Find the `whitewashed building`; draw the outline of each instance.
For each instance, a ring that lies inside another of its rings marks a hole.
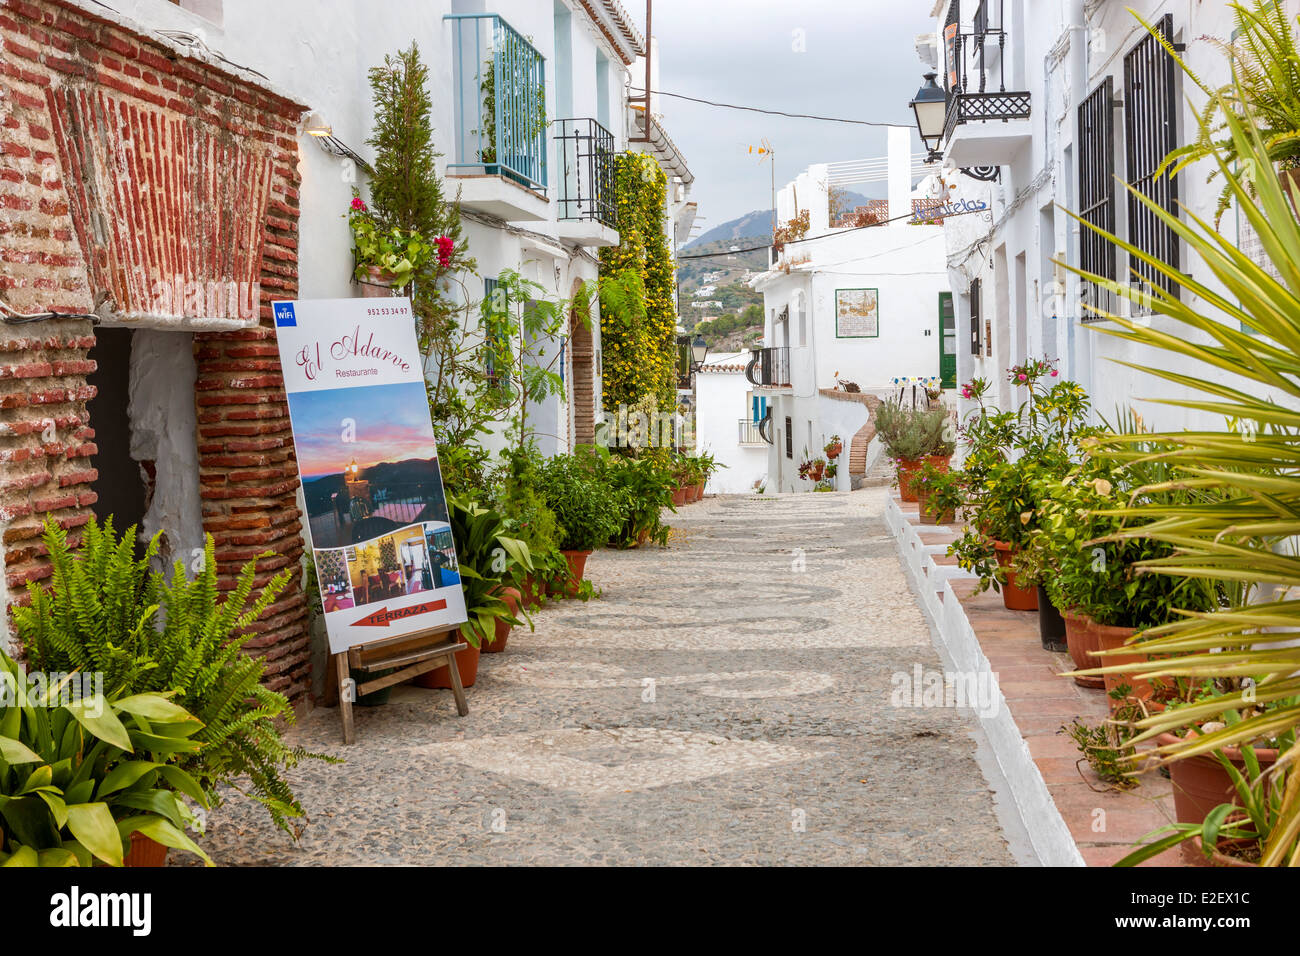
[[[312,124],[323,124],[328,136],[300,135],[300,296],[306,299],[354,296],[350,234],[343,217],[355,185],[365,194],[366,173],[348,155],[372,159],[368,145],[373,113],[367,70],[415,41],[430,72],[436,148],[443,154],[446,195],[460,199],[465,237],[479,270],[465,291],[471,304],[484,295],[502,269],[515,269],[562,300],[598,275],[598,249],[618,242],[611,160],[628,149],[650,152],[663,163],[669,178],[667,233],[671,236],[695,211],[688,194],[693,177],[655,114],[647,138],[643,110],[633,109],[629,94],[635,69],[644,72],[645,37],[619,0],[434,0],[419,4],[365,4],[344,0],[281,0],[273,4],[244,0],[124,0],[114,6],[145,27],[180,39],[222,62],[240,64],[311,107]],[[590,332],[574,319],[558,366],[566,380],[566,398],[544,401],[530,412],[544,453],[593,442],[601,411],[599,315],[592,315]],[[503,119],[484,115],[485,89],[493,87]],[[544,111],[544,125],[519,112],[531,104]]]
[[[935,31],[917,40],[923,71],[935,71],[947,97],[947,121],[935,168],[957,197],[989,203],[991,217],[957,217],[946,221],[948,266],[961,332],[959,379],[983,376],[998,384],[994,399],[1007,408],[1024,398],[1006,382],[1006,369],[1033,356],[1059,360],[1062,375],[1079,381],[1093,397],[1096,414],[1110,419],[1119,405],[1135,406],[1152,426],[1172,428],[1223,423],[1188,411],[1141,401],[1174,396],[1175,386],[1118,363],[1167,366],[1174,358],[1088,329],[1097,320],[1081,306],[1085,298],[1128,318],[1141,315],[1128,300],[1106,302],[1053,262],[1059,260],[1133,284],[1152,277],[1134,273],[1128,256],[1094,237],[1066,212],[1073,211],[1213,285],[1170,231],[1128,195],[1127,183],[1174,211],[1181,204],[1212,221],[1221,184],[1206,182],[1208,169],[1193,166],[1175,179],[1155,175],[1165,154],[1194,137],[1203,95],[1128,9],[1157,27],[1198,75],[1213,88],[1229,79],[1224,53],[1209,38],[1232,41],[1232,11],[1228,3],[1181,0],[924,0],[935,20]],[[1222,220],[1221,229],[1249,251],[1253,242],[1233,209]],[[1280,0],[1292,18],[1300,11],[1298,0]],[[1189,374],[1212,375],[1206,367],[1188,367]],[[1185,337],[1185,325],[1170,329]]]
[[[768,400],[748,380],[745,374],[750,358],[748,351],[711,355],[694,375],[695,397],[695,452],[711,454],[720,467],[708,481],[706,494],[742,494],[752,492],[766,481],[768,470],[768,446],[760,431]]]
[[[814,166],[778,193],[778,220],[784,224],[807,211],[810,227],[806,236],[773,255],[769,269],[750,282],[764,297],[765,320],[764,347],[753,353],[747,376],[765,402],[763,436],[768,445],[768,488],[773,491],[809,490],[813,485],[798,478],[799,463],[822,456],[824,446],[837,434],[846,448],[836,481],[841,489],[848,489],[855,474],[863,474],[870,460],[865,446],[874,432],[869,423],[873,401],[895,391],[895,380],[924,381],[949,389],[956,387],[956,341],[942,227],[924,220],[932,203],[913,188],[922,171],[911,151],[911,135],[908,129],[891,129],[889,160]],[[833,186],[865,181],[888,181],[887,221],[867,226],[831,226],[830,193]],[[857,384],[857,393],[838,388],[841,381]]]

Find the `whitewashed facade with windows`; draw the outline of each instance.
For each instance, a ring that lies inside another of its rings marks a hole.
[[[924,0],[935,20],[935,31],[916,41],[924,70],[935,70],[948,96],[948,126],[941,145],[943,178],[955,195],[988,201],[992,216],[955,218],[946,224],[948,265],[961,335],[959,376],[963,382],[982,375],[996,384],[991,396],[1002,407],[1012,407],[1024,398],[1006,382],[1006,369],[1033,356],[1059,360],[1062,375],[1080,382],[1092,396],[1096,414],[1110,420],[1121,405],[1135,406],[1150,426],[1173,429],[1222,422],[1145,400],[1174,398],[1177,387],[1119,363],[1166,367],[1176,359],[1098,332],[1111,324],[1095,318],[1081,306],[1087,300],[1126,317],[1146,318],[1182,336],[1186,327],[1144,314],[1125,298],[1113,303],[1085,288],[1054,259],[1127,282],[1152,281],[1121,252],[1095,238],[1069,214],[1075,212],[1215,287],[1169,230],[1127,193],[1128,183],[1173,210],[1182,205],[1212,221],[1221,183],[1208,183],[1205,163],[1187,170],[1172,181],[1156,174],[1166,153],[1195,137],[1195,115],[1205,98],[1127,8],[1161,30],[1191,68],[1213,87],[1229,79],[1224,55],[1208,38],[1232,40],[1232,12],[1228,4],[1181,0]],[[1249,249],[1251,241],[1232,209],[1223,218],[1221,230]],[[995,170],[999,180],[990,184],[970,177]],[[1187,373],[1213,378],[1213,371],[1188,364]],[[1280,0],[1293,18],[1300,10],[1298,0]]]

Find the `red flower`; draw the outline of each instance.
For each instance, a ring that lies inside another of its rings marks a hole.
[[[365,203],[360,197],[354,197],[351,202],[351,209],[354,211],[364,212],[368,210]]]
[[[449,263],[455,248],[455,244],[453,239],[445,235],[439,237],[436,241],[438,252],[439,266],[444,269]]]

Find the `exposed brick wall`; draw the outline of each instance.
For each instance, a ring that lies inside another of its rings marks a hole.
[[[304,108],[224,70],[192,59],[76,4],[59,0],[0,0],[0,301],[19,311],[147,313],[153,281],[179,273],[185,280],[259,281],[259,325],[241,331],[196,333],[198,442],[204,527],[216,540],[219,571],[227,588],[245,561],[268,549],[275,555],[259,564],[260,583],[285,566],[296,572],[287,592],[259,623],[251,648],[268,660],[269,684],[301,703],[310,684],[306,606],[298,570],[303,548],[294,457],[268,302],[297,294],[298,162],[296,128]],[[50,574],[36,537],[46,510],[71,529],[85,523],[95,500],[94,433],[86,413],[93,327],[84,320],[0,327],[0,509],[8,601],[18,600],[22,584]]]

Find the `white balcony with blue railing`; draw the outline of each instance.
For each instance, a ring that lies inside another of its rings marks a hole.
[[[547,190],[548,183],[545,57],[501,16],[486,14],[455,14],[444,17],[452,31],[454,122],[454,149],[446,174],[457,179],[463,207],[510,221],[538,221],[550,218]]]

